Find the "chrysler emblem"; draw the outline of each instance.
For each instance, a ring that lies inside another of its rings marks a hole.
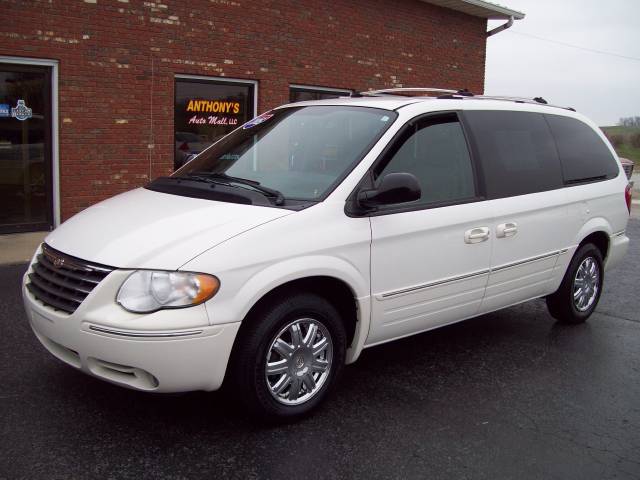
[[[53,264],[56,268],[60,268],[64,265],[65,261],[64,258],[58,257],[57,257],[53,260]]]

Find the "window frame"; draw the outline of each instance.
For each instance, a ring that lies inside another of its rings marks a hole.
[[[474,149],[468,133],[468,129],[461,110],[446,110],[419,114],[406,121],[393,137],[374,161],[346,200],[345,211],[346,215],[350,217],[371,217],[433,209],[479,202],[487,199],[485,189],[481,163],[478,160],[477,153]],[[363,211],[357,207],[357,195],[362,190],[374,188],[374,170],[385,168],[397,151],[407,139],[404,138],[407,132],[418,122],[426,120],[432,120],[437,123],[437,117],[455,116],[462,130],[471,163],[474,184],[476,195],[465,199],[424,203],[415,205],[408,205],[403,203],[378,207],[376,210],[369,210]]]
[[[176,73],[173,77],[173,93],[172,118],[173,122],[172,135],[175,143],[175,137],[178,132],[176,125],[176,106],[178,102],[177,96],[178,94],[178,82],[197,84],[218,85],[229,85],[234,86],[247,87],[249,92],[251,112],[247,112],[248,121],[256,117],[258,113],[258,96],[259,82],[256,80],[225,77],[207,76],[183,74]],[[172,156],[175,163],[175,150]],[[243,124],[238,124],[236,128],[241,126]],[[231,133],[232,129],[227,133]]]
[[[0,234],[9,234],[45,230],[51,230],[59,225],[59,194],[58,163],[57,111],[57,62],[43,61],[0,56],[0,70],[25,73],[43,74],[43,87],[42,91],[43,103],[43,164],[45,199],[44,212],[44,218],[40,221],[0,224]]]

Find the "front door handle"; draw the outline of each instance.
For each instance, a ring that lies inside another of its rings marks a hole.
[[[497,226],[496,231],[496,236],[499,238],[503,238],[510,237],[516,235],[518,228],[517,223],[513,222],[507,222],[509,223],[504,223]]]
[[[465,243],[470,244],[480,243],[485,241],[489,239],[490,235],[490,229],[487,227],[478,227],[466,231],[464,235],[464,239]]]

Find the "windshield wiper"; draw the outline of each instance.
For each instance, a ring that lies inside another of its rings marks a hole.
[[[275,205],[279,206],[284,204],[285,200],[284,196],[280,191],[263,186],[257,181],[231,176],[224,173],[198,172],[192,172],[183,177],[176,177],[181,178],[203,181],[213,183],[229,184],[234,183],[244,186],[247,186],[268,196],[274,198]],[[217,180],[223,180],[223,182],[215,181]]]

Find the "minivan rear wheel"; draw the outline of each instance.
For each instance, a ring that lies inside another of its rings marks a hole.
[[[234,356],[232,376],[233,389],[231,395],[238,395],[252,413],[267,420],[294,420],[309,413],[325,399],[339,375],[344,364],[346,345],[346,332],[338,312],[332,304],[318,295],[302,292],[280,297],[261,307],[245,320],[249,322],[241,337]]]
[[[559,321],[564,323],[577,324],[586,321],[596,308],[602,291],[604,276],[603,261],[601,251],[594,245],[588,242],[577,250],[566,272],[559,289],[553,294],[546,298],[548,309],[551,315]]]

